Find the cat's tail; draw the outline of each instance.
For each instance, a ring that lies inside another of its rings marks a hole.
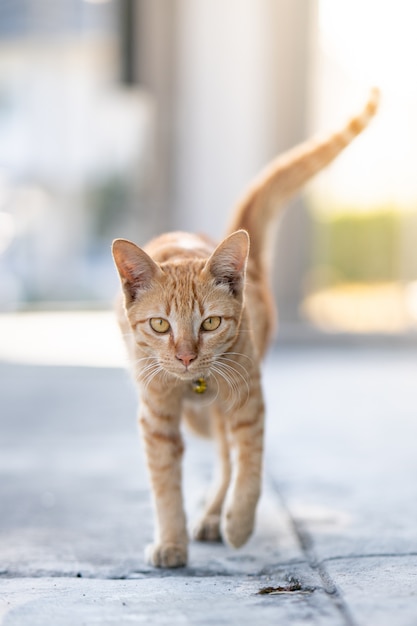
[[[260,262],[263,257],[268,239],[268,234],[280,209],[290,197],[294,195],[306,182],[336,158],[341,151],[358,135],[365,129],[371,119],[377,111],[379,99],[379,89],[373,88],[367,103],[360,113],[350,119],[341,130],[335,132],[321,139],[314,139],[306,141],[278,157],[267,166],[252,183],[235,209],[228,231],[230,233],[239,229],[246,229],[250,236],[250,257],[255,261]]]

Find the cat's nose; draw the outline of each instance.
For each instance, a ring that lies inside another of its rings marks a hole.
[[[175,355],[177,359],[181,361],[184,365],[186,367],[188,367],[192,361],[193,361],[197,358],[197,354],[190,352],[185,352],[183,353],[178,353]]]

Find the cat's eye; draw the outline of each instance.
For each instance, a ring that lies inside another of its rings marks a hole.
[[[221,318],[218,316],[212,316],[207,318],[203,321],[201,326],[203,330],[207,331],[211,331],[215,330],[219,327],[221,322]]]
[[[150,321],[150,325],[153,330],[158,333],[165,333],[170,329],[170,325],[168,321],[162,318],[151,318]]]

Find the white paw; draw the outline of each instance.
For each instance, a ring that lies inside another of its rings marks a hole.
[[[152,544],[148,545],[145,551],[145,558],[147,562],[155,567],[166,568],[176,568],[186,566],[188,554],[187,546],[183,544],[165,543],[163,544]]]

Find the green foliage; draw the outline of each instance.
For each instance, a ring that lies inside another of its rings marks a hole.
[[[329,268],[329,275],[336,277],[338,282],[364,282],[393,281],[399,280],[401,247],[401,236],[404,217],[400,212],[394,209],[385,208],[378,211],[363,213],[346,210],[324,218],[315,216],[314,221],[314,266]]]

